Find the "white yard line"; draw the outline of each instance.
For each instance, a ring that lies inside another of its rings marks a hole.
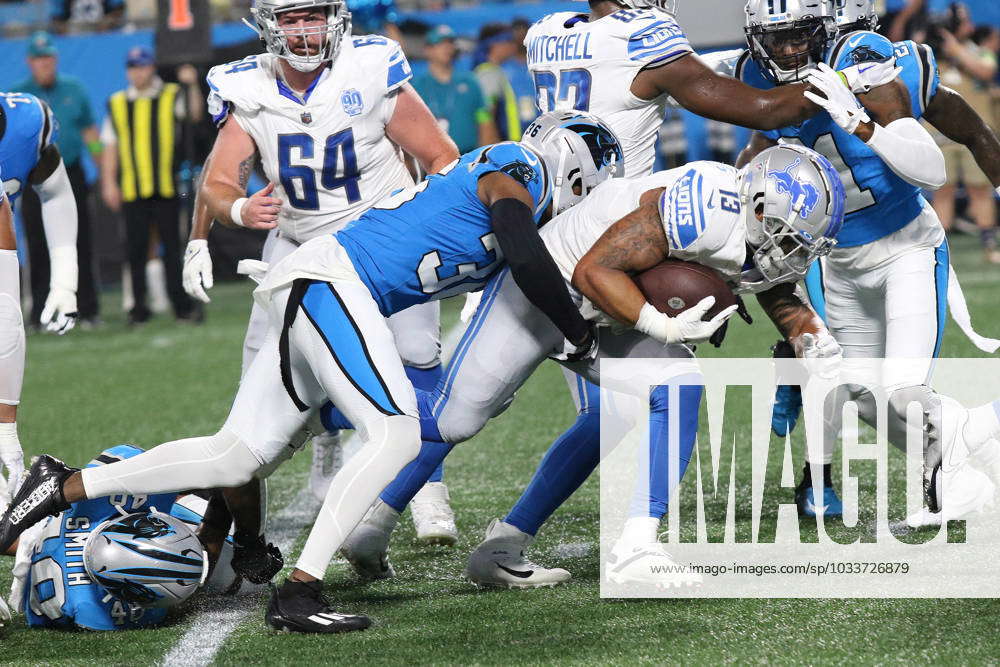
[[[253,613],[259,610],[260,596],[253,594],[234,597],[219,596],[203,599],[201,608],[195,615],[188,630],[169,651],[161,663],[166,667],[181,666],[187,667],[211,664],[224,643],[237,627]],[[290,504],[268,519],[269,536],[284,554],[290,554],[298,537],[304,529],[311,525],[321,503],[314,497],[302,480],[296,480],[304,486]]]

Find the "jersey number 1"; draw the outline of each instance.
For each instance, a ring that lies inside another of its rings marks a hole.
[[[304,210],[319,210],[319,200],[317,188],[316,170],[308,165],[292,164],[292,148],[298,149],[299,158],[308,160],[314,157],[314,138],[306,133],[296,134],[278,135],[278,148],[279,177],[289,202],[293,207]],[[326,138],[320,184],[327,190],[344,188],[348,204],[353,204],[361,199],[359,184],[360,177],[354,145],[353,130],[349,128]],[[341,175],[337,175],[340,159],[344,164]]]

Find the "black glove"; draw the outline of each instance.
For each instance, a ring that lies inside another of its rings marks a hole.
[[[263,536],[237,532],[234,536],[234,554],[232,560],[232,565],[234,572],[254,584],[261,584],[269,582],[284,566],[283,556],[278,548],[270,543],[265,543]]]

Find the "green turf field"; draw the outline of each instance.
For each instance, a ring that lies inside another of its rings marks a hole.
[[[695,663],[746,662],[827,663],[996,662],[1000,647],[995,624],[1000,605],[995,601],[935,600],[685,600],[613,601],[599,599],[597,544],[599,512],[597,479],[590,480],[542,529],[531,556],[538,562],[571,570],[575,579],[560,588],[528,591],[479,592],[461,578],[465,555],[478,543],[489,520],[503,515],[519,495],[548,444],[575,416],[556,365],[547,362],[522,390],[513,406],[475,439],[460,446],[449,459],[446,474],[462,537],[455,549],[416,547],[408,517],[396,534],[391,555],[398,576],[394,580],[366,586],[357,582],[341,563],[333,566],[327,578],[327,594],[345,609],[371,614],[376,624],[367,632],[331,637],[278,635],[263,625],[263,600],[257,600],[214,656],[223,664],[407,663]],[[121,317],[106,311],[107,326],[95,332],[76,331],[64,338],[31,335],[19,430],[27,453],[50,452],[78,466],[109,445],[130,441],[148,447],[167,440],[213,432],[224,418],[238,382],[241,343],[249,307],[249,285],[227,284],[214,288],[205,327],[176,326],[164,317],[137,331],[126,330]],[[161,661],[181,638],[208,633],[217,626],[195,606],[175,614],[165,628],[127,633],[80,633],[28,630],[17,620],[0,641],[4,664],[147,664]],[[954,260],[978,328],[987,335],[1000,336],[1000,306],[996,298],[1000,269],[983,267],[974,240],[959,238],[953,241]],[[762,356],[777,336],[755,307],[758,323],[751,328],[734,321],[722,354],[735,357]],[[309,452],[292,460],[270,480],[272,513],[289,504],[305,481]],[[981,356],[950,323],[943,351],[946,356]],[[586,543],[584,555],[565,557],[555,547],[565,543]],[[0,590],[8,590],[10,558],[0,557]],[[454,324],[457,304],[447,305],[445,327]],[[105,298],[108,311],[117,299]]]

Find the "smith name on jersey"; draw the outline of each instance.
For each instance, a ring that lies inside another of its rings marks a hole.
[[[0,93],[0,164],[2,168],[4,189],[13,208],[22,191],[29,186],[29,176],[39,161],[42,151],[57,139],[58,124],[48,105],[31,94],[15,92]]]
[[[902,228],[917,217],[926,204],[919,188],[906,182],[891,170],[865,142],[841,129],[825,111],[797,126],[763,133],[771,139],[802,143],[827,157],[840,174],[846,190],[846,216],[841,232],[837,235],[838,247],[856,247],[883,238]],[[902,68],[899,77],[909,91],[912,115],[919,119],[938,90],[939,78],[933,52],[929,47],[909,41],[894,44],[876,33],[859,31],[840,36],[826,56],[827,63],[836,70],[867,62],[882,62],[895,58],[896,65]],[[736,65],[736,76],[751,85],[764,89],[772,87],[762,74],[758,65],[745,53]]]
[[[587,15],[565,12],[548,15],[531,26],[525,38],[528,66],[534,80],[537,106],[542,113],[554,110],[572,110],[587,111],[600,117],[616,133],[624,151],[626,177],[645,176],[652,171],[655,154],[654,148],[657,132],[662,122],[667,95],[652,101],[642,100],[630,92],[631,84],[641,70],[666,65],[692,52],[692,48],[680,27],[670,15],[655,9],[622,9],[592,22]]]
[[[278,220],[281,233],[299,243],[338,229],[383,197],[413,183],[385,130],[395,108],[395,93],[412,77],[410,66],[397,43],[384,37],[368,35],[345,40],[335,60],[300,97],[282,81],[278,57],[271,54],[252,55],[243,60],[211,68],[207,78],[210,88],[208,108],[218,126],[231,117],[253,138],[261,157],[263,169],[268,179],[276,184],[276,195],[284,201]]]
[[[599,185],[584,201],[556,217],[541,230],[541,236],[566,281],[570,282],[578,261],[610,226],[639,207],[640,198],[648,191],[664,187],[658,206],[671,257],[699,263],[716,269],[734,285],[738,285],[747,254],[746,235],[737,188],[737,169],[720,163],[699,160],[678,168],[631,179],[611,179]],[[583,315],[600,323],[612,323],[609,318],[584,300]]]
[[[413,305],[479,289],[503,266],[503,255],[495,240],[489,208],[477,197],[480,177],[493,172],[503,172],[524,186],[532,198],[535,222],[540,222],[552,198],[549,178],[543,160],[526,147],[516,142],[505,142],[471,150],[439,173],[380,202],[335,235],[337,243],[326,243],[324,238],[315,239],[273,266],[254,295],[259,302],[266,303],[270,294],[299,278],[326,281],[346,277],[338,270],[348,259],[356,274],[367,287],[383,315],[388,316]]]

